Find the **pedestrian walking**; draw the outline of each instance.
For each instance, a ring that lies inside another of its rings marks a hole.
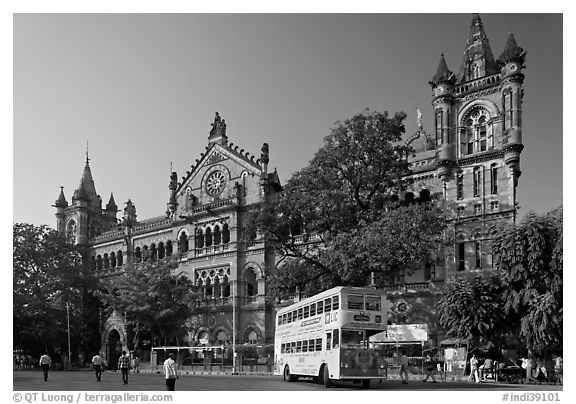
[[[96,381],[99,382],[101,381],[102,369],[104,362],[102,358],[99,354],[96,354],[92,359],[93,369],[94,367],[96,377]]]
[[[133,372],[135,373],[139,373],[140,369],[139,368],[140,360],[139,362],[139,357],[135,356],[133,359],[132,364]]]
[[[167,391],[175,391],[175,386],[176,380],[178,379],[176,362],[175,361],[175,356],[173,353],[169,353],[168,358],[164,361],[163,365],[165,376],[165,380]]]
[[[476,383],[480,382],[479,378],[478,369],[478,360],[475,354],[473,354],[470,360],[470,370],[469,381],[473,381],[473,379]]]
[[[426,357],[424,361],[424,365],[426,373],[425,377],[422,381],[426,383],[429,377],[432,379],[432,383],[437,383],[434,376],[435,365],[430,355],[426,355]]]
[[[122,375],[123,384],[126,385],[128,384],[128,375],[130,364],[130,359],[126,352],[127,351],[123,351],[118,361],[118,369],[121,371]]]
[[[553,356],[554,366],[554,384],[559,383],[559,384],[563,384],[563,360],[562,356],[558,354],[554,354]]]
[[[40,357],[39,364],[41,367],[43,371],[44,381],[48,381],[48,371],[51,365],[51,360],[50,356],[46,353]]]
[[[402,384],[408,384],[408,372],[409,360],[407,356],[406,357],[406,353],[403,349],[402,353],[400,365],[401,365],[400,370],[400,376],[402,380]]]

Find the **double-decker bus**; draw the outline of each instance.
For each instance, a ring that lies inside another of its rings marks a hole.
[[[387,377],[386,361],[380,352],[372,349],[369,339],[372,335],[386,331],[387,313],[389,305],[384,292],[371,288],[349,287],[335,287],[279,310],[276,315],[274,373],[284,376],[284,380],[290,382],[298,380],[299,376],[313,377],[315,381],[330,387],[334,380],[361,381],[364,388],[368,388],[372,379],[382,379]]]

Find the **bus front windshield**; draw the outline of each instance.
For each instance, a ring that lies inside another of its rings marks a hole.
[[[343,329],[342,331],[341,346],[344,348],[366,348],[365,330],[351,330]]]

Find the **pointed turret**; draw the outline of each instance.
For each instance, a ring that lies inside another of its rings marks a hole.
[[[68,202],[67,202],[63,192],[63,186],[59,187],[61,188],[60,193],[58,198],[53,206],[59,208],[63,208],[68,206]]]
[[[431,84],[433,88],[439,84],[445,82],[449,84],[454,84],[454,72],[450,71],[447,65],[446,61],[444,57],[444,53],[442,53],[437,70],[435,74],[432,78],[429,84]]]
[[[509,33],[504,50],[500,56],[499,61],[504,64],[511,61],[519,61],[520,63],[524,63],[525,56],[526,52],[520,47],[518,45],[512,33]]]
[[[115,202],[113,195],[113,193],[111,193],[109,201],[106,206],[106,210],[112,212],[117,212],[118,208]]]
[[[88,202],[95,207],[100,208],[101,203],[99,199],[96,191],[94,182],[89,164],[89,159],[87,154],[85,165],[81,179],[79,187],[74,192],[73,200],[84,200]]]
[[[479,14],[474,14],[469,33],[458,77],[458,83],[460,83],[495,74],[499,72],[498,65],[495,60]]]

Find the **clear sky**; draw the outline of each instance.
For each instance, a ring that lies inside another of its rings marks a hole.
[[[365,109],[407,112],[407,135],[416,131],[416,108],[421,108],[425,130],[433,131],[430,80],[435,73],[442,51],[451,70],[458,72],[473,14],[371,14],[14,14],[13,24],[13,125],[13,221],[55,226],[54,205],[62,185],[69,204],[80,180],[89,143],[90,164],[97,191],[106,204],[112,192],[120,210],[129,198],[135,203],[139,220],[164,214],[169,195],[170,164],[181,178],[204,150],[216,110],[226,121],[229,140],[258,157],[263,142],[270,143],[270,169],[277,168],[282,182],[308,163],[335,121],[346,119]],[[524,88],[522,172],[518,195],[523,215],[530,209],[541,214],[562,204],[563,90],[563,19],[561,14],[480,14],[495,57],[501,55],[508,33],[513,32],[519,45],[527,51]]]

